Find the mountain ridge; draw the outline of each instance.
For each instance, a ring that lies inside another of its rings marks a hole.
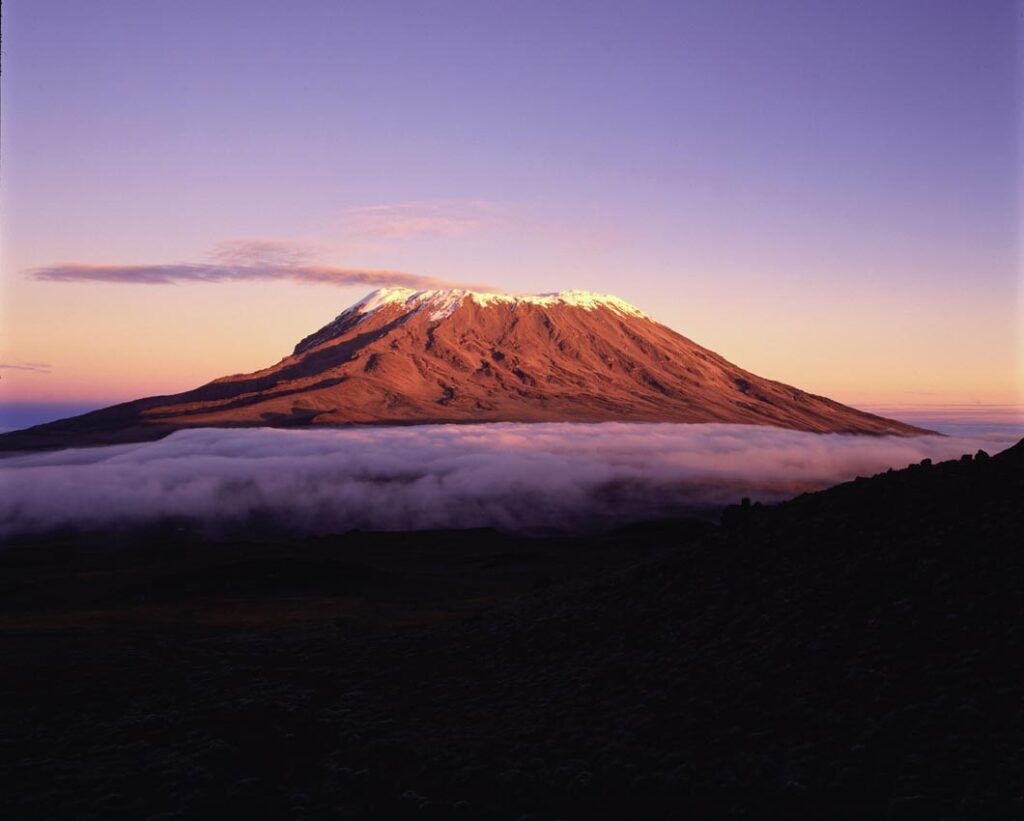
[[[220,378],[181,394],[141,399],[60,421],[0,435],[0,452],[147,440],[187,427],[277,426],[483,422],[492,421],[631,421],[758,424],[816,432],[912,435],[932,432],[858,410],[744,370],[611,295],[580,291],[518,296],[455,289],[417,290],[389,287],[372,292],[297,344],[291,354],[268,368]]]

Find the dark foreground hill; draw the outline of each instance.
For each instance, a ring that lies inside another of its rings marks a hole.
[[[693,522],[659,523],[586,539],[528,540],[489,533],[357,534],[313,541],[207,544],[177,530],[71,537],[8,547],[1,554],[1,806],[8,818],[740,818],[1019,818],[1024,812],[1024,577],[1021,559],[1024,444],[995,457],[921,466],[848,484],[771,508],[729,508],[721,527]]]

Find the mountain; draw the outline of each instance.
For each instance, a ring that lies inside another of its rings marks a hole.
[[[356,423],[425,423],[499,421],[630,421],[719,422],[768,425],[807,431],[910,435],[926,432],[896,421],[875,416],[745,371],[614,297],[576,290],[528,297],[455,290],[387,288],[373,292],[296,345],[293,353],[265,370],[222,378],[182,394],[138,400],[69,419],[0,436],[0,451],[154,439],[179,428],[199,426],[290,426]]]

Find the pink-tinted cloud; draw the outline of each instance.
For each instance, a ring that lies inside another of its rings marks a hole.
[[[347,231],[353,235],[376,239],[402,240],[426,237],[454,237],[495,226],[504,220],[497,206],[481,201],[464,202],[417,202],[379,205],[350,209],[347,213]]]
[[[324,252],[322,247],[313,243],[290,240],[251,238],[224,240],[217,244],[209,255],[211,261],[228,266],[270,266],[299,267],[319,262]]]
[[[36,280],[56,282],[96,282],[156,285],[182,283],[234,282],[278,280],[335,285],[399,286],[419,289],[461,287],[477,290],[495,290],[491,286],[479,283],[464,283],[418,274],[392,270],[345,267],[314,262],[316,251],[308,245],[279,241],[257,240],[233,240],[218,245],[210,255],[210,261],[161,264],[111,265],[68,262],[32,269],[27,273]]]

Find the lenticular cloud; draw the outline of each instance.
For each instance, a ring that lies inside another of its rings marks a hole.
[[[306,430],[244,429],[201,429],[178,432],[158,442],[69,450],[10,458],[0,462],[0,539],[65,527],[86,528],[148,524],[164,520],[189,521],[219,533],[257,521],[304,533],[338,532],[353,529],[414,529],[492,527],[513,530],[583,530],[654,517],[709,513],[744,496],[767,502],[929,458],[952,458],[983,445],[993,451],[1002,443],[950,437],[879,437],[804,433],[757,426],[611,423],[595,424],[500,424]]]

